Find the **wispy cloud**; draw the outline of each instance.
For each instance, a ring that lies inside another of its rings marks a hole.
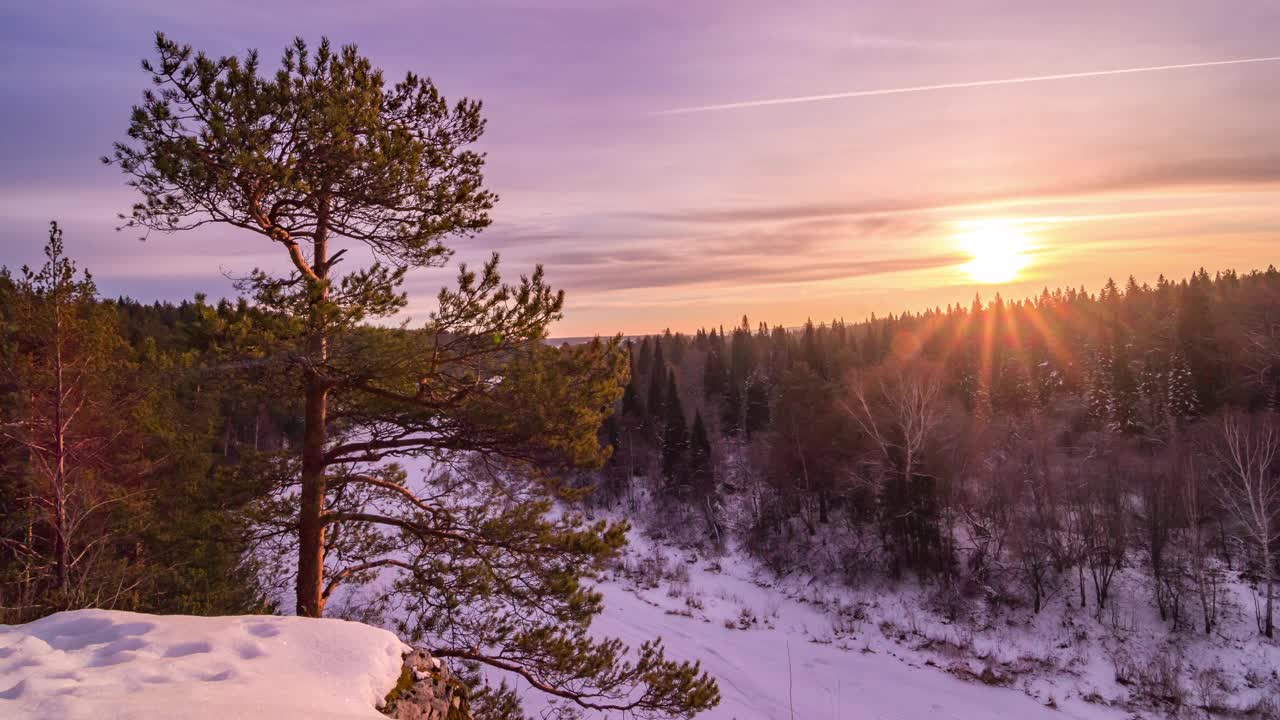
[[[922,217],[968,209],[997,209],[1008,206],[1049,205],[1064,203],[1095,203],[1112,194],[1136,194],[1155,193],[1170,196],[1223,186],[1238,194],[1245,190],[1273,190],[1280,182],[1280,154],[1265,152],[1251,155],[1210,156],[1143,163],[1133,167],[1111,167],[1089,168],[1076,175],[1026,183],[1009,183],[981,191],[909,192],[887,197],[866,197],[846,202],[802,203],[767,205],[752,203],[735,206],[681,208],[633,214],[637,218],[661,222],[721,225],[809,221],[840,218],[862,218],[881,224],[893,216]]]
[[[754,100],[696,106],[656,111],[653,115],[662,116],[745,109],[770,106],[796,104],[835,100],[949,90],[1077,79],[1132,74],[1170,71],[1280,61],[1280,56],[1260,57],[1136,67],[972,81],[909,86]]]

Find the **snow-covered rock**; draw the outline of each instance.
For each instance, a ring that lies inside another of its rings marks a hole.
[[[129,719],[192,720],[311,718],[329,720],[382,719],[377,707],[401,677],[403,656],[410,651],[392,632],[353,622],[270,616],[219,617],[161,616],[101,610],[62,612],[25,625],[0,626],[0,717],[12,720],[56,718],[67,720]]]

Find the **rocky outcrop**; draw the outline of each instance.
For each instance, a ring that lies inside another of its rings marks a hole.
[[[388,695],[382,709],[384,714],[396,720],[472,720],[468,707],[466,686],[449,671],[447,665],[424,650],[416,649],[404,657],[404,664],[400,679],[395,687]]]

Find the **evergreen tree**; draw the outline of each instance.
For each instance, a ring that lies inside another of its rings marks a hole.
[[[434,510],[440,496],[421,497],[389,461],[405,456],[455,463],[463,456],[511,465],[507,473],[537,476],[544,469],[599,466],[608,455],[597,439],[600,425],[622,394],[629,366],[617,340],[556,349],[545,345],[546,330],[561,314],[564,296],[545,285],[541,268],[513,285],[501,282],[496,255],[477,272],[461,266],[455,289],[443,289],[426,327],[377,330],[367,323],[392,316],[407,306],[401,283],[409,269],[443,265],[451,253],[447,241],[469,238],[488,225],[494,196],[483,187],[483,155],[469,149],[485,129],[478,101],[446,102],[430,81],[411,74],[392,86],[353,45],[334,50],[326,39],[313,54],[301,39],[285,51],[278,73],[260,76],[258,56],[211,58],[157,35],[157,61],[143,64],[154,85],[132,115],[127,142],[117,143],[112,158],[142,195],[127,221],[130,226],[170,233],[209,223],[241,228],[280,248],[293,267],[284,278],[256,270],[240,284],[258,306],[289,320],[278,334],[256,334],[258,363],[278,367],[281,390],[301,399],[304,425],[300,453],[283,452],[275,459],[269,516],[278,518],[279,538],[295,533],[297,613],[319,617],[335,587],[371,579],[376,570],[401,571],[402,590],[425,602],[466,593],[475,583],[509,608],[499,633],[467,647],[433,646],[436,655],[463,657],[522,674],[536,686],[586,706],[639,714],[692,713],[716,703],[714,684],[694,666],[664,661],[659,645],[644,645],[633,664],[617,641],[595,641],[586,635],[587,618],[600,609],[565,572],[588,573],[576,555],[587,546],[598,556],[616,552],[617,529],[596,524],[583,535],[572,526],[541,524],[542,503],[469,525],[466,514]],[[370,253],[373,262],[340,275],[336,269],[352,248]],[[499,563],[522,577],[475,576],[470,568],[492,568]],[[575,556],[561,566],[541,561],[546,551]],[[436,613],[423,612],[416,631],[431,632]],[[554,498],[557,489],[539,482],[537,493]],[[567,610],[526,613],[535,607]]]
[[[1199,405],[1191,369],[1184,355],[1180,352],[1175,350],[1170,359],[1169,366],[1165,380],[1167,394],[1164,405],[1170,422],[1176,427],[1194,418],[1198,411]]]
[[[636,356],[634,374],[638,377],[647,379],[650,375],[653,359],[653,350],[648,336],[645,336],[640,343],[639,351]]]
[[[1004,364],[996,380],[992,401],[995,407],[1013,414],[1023,414],[1036,405],[1036,398],[1029,374],[1020,359],[1011,355],[1006,357]]]
[[[727,383],[726,370],[720,349],[712,345],[708,350],[705,357],[703,375],[703,385],[704,395],[709,399],[719,396],[724,392]]]
[[[696,412],[689,443],[689,470],[692,489],[695,496],[700,499],[711,495],[715,489],[715,480],[711,454],[712,450],[709,438],[700,412]]]
[[[639,396],[639,392],[636,385],[635,375],[633,374],[629,379],[624,391],[622,403],[622,411],[624,415],[635,417],[643,416],[645,411],[645,407]]]
[[[223,457],[212,450],[221,400],[229,394],[217,381],[195,372],[200,354],[179,324],[200,320],[196,307],[102,302],[87,271],[78,279],[55,224],[46,251],[48,262],[40,271],[25,270],[15,284],[6,271],[0,273],[0,419],[0,454],[5,454],[0,489],[0,618],[20,622],[56,610],[96,606],[150,612],[225,615],[267,610],[252,554],[248,509],[261,493],[261,482],[218,462]]]
[[[725,436],[733,436],[744,430],[744,404],[745,400],[742,385],[730,381],[721,406],[721,428]]]
[[[653,430],[660,433],[667,416],[667,384],[668,369],[663,354],[662,344],[660,340],[655,340],[654,350],[648,382],[648,395],[646,405],[646,410],[653,423]]]
[[[1202,409],[1207,411],[1216,408],[1219,380],[1222,375],[1217,360],[1219,355],[1212,311],[1212,299],[1210,295],[1212,282],[1202,268],[1198,273],[1194,274],[1181,292],[1177,309],[1176,332],[1180,352],[1185,358],[1191,374],[1196,397]]]
[[[770,410],[768,392],[768,388],[764,378],[757,374],[752,376],[746,388],[744,427],[748,437],[767,430],[770,422]]]
[[[688,466],[689,438],[688,427],[677,386],[674,371],[668,372],[665,406],[665,417],[661,444],[663,476],[670,482],[680,485],[685,484]]]
[[[16,280],[3,270],[7,293],[4,352],[0,386],[8,390],[0,425],[0,440],[16,449],[26,460],[9,480],[19,489],[2,519],[5,594],[21,602],[4,609],[22,621],[56,610],[86,606],[96,594],[107,592],[102,602],[119,602],[119,588],[131,588],[137,580],[135,570],[108,553],[89,553],[93,547],[118,541],[109,519],[114,506],[139,488],[129,449],[134,442],[129,423],[128,369],[124,361],[124,347],[111,308],[98,302],[95,284],[88,272],[81,274],[64,252],[62,231],[51,222],[44,265],[36,271],[24,266]]]
[[[709,535],[719,543],[721,536],[719,509],[715,473],[712,461],[712,448],[700,411],[695,416],[689,440],[688,469],[691,505],[703,514],[707,524]]]
[[[1125,345],[1117,344],[1113,351],[1111,359],[1108,389],[1108,428],[1113,432],[1129,434],[1135,432],[1140,428],[1137,411],[1139,402],[1138,382],[1129,359],[1128,349]]]

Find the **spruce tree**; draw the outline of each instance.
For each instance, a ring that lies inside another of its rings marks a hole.
[[[1197,400],[1202,410],[1210,411],[1217,406],[1217,394],[1222,374],[1218,364],[1218,347],[1212,310],[1212,299],[1210,295],[1212,281],[1202,268],[1182,288],[1177,309],[1176,324],[1176,333],[1180,351],[1185,358],[1192,377],[1192,383]]]
[[[622,405],[622,411],[624,415],[632,417],[638,417],[643,416],[645,410],[643,402],[640,399],[634,374],[629,379],[624,391]]]
[[[636,353],[635,366],[633,370],[635,376],[647,379],[650,373],[653,359],[653,351],[651,346],[649,337],[645,336],[641,341],[638,352]]]
[[[721,426],[723,434],[728,437],[732,437],[742,431],[744,427],[744,395],[742,385],[731,380],[724,395],[721,407]]]
[[[770,412],[768,392],[768,387],[763,377],[757,373],[752,376],[746,387],[744,427],[748,437],[767,430],[770,422]]]
[[[691,487],[695,498],[701,500],[713,494],[715,489],[715,479],[711,455],[712,447],[700,411],[695,413],[695,420],[690,434],[688,463]]]
[[[1113,349],[1111,357],[1108,400],[1108,428],[1114,432],[1128,434],[1139,430],[1138,415],[1139,394],[1138,382],[1132,367],[1127,346],[1119,343]]]
[[[1194,380],[1190,366],[1185,356],[1179,351],[1175,350],[1171,356],[1165,380],[1166,394],[1164,406],[1170,423],[1178,427],[1195,417],[1199,409],[1199,405]]]
[[[703,373],[703,389],[705,397],[709,399],[719,396],[723,393],[726,385],[726,370],[724,364],[723,357],[719,348],[712,345],[708,350],[705,357]]]
[[[679,394],[674,371],[669,371],[665,394],[665,415],[661,445],[662,468],[663,476],[670,482],[681,486],[687,479],[689,442],[688,426]]]
[[[668,371],[663,354],[661,341],[657,340],[654,344],[654,349],[648,382],[648,392],[646,406],[646,410],[654,425],[654,430],[660,432],[666,417],[666,387]]]

